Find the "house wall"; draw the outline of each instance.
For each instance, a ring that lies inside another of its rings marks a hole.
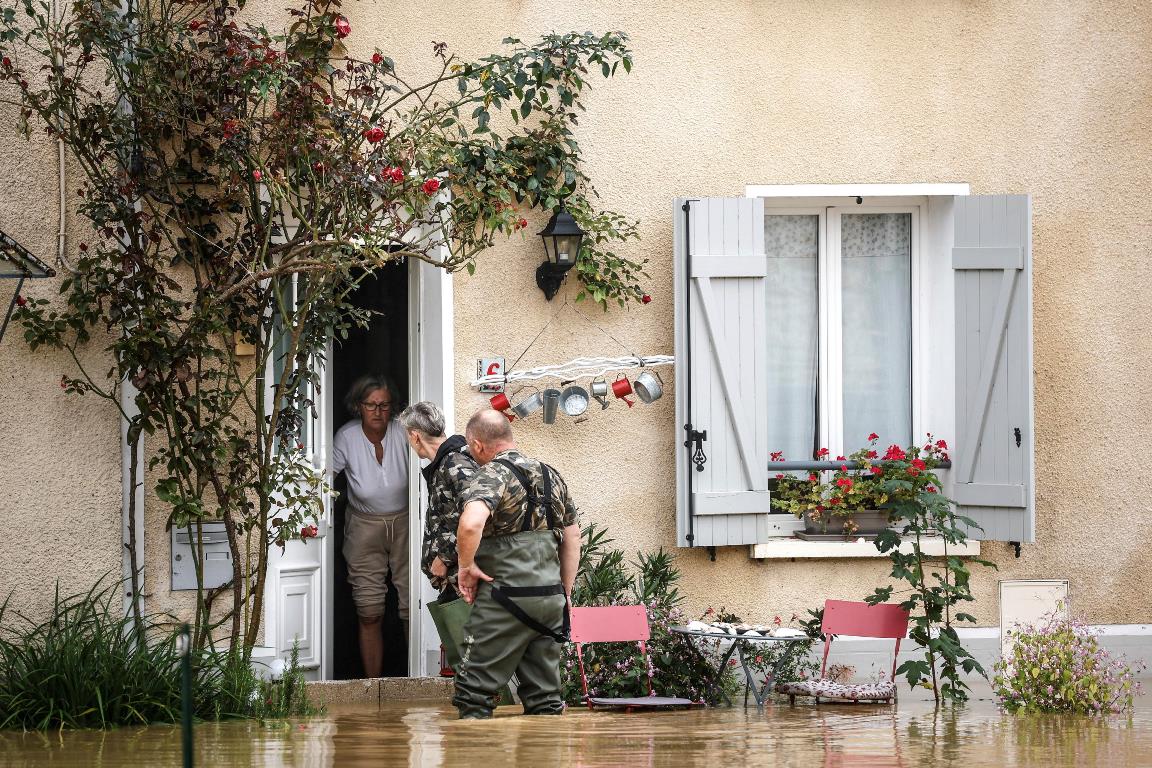
[[[414,76],[434,72],[430,41],[444,41],[465,59],[497,50],[507,35],[530,40],[551,29],[626,30],[636,53],[634,71],[606,83],[595,75],[578,131],[588,169],[605,206],[640,220],[643,239],[620,252],[649,261],[651,304],[607,311],[573,303],[573,279],[550,304],[533,284],[542,245],[532,233],[500,244],[482,259],[476,275],[456,278],[456,409],[460,421],[486,401],[467,386],[479,356],[502,355],[524,367],[587,355],[672,353],[671,200],[678,196],[740,196],[746,183],[969,182],[974,193],[1031,192],[1034,212],[1037,540],[1016,560],[1005,543],[984,546],[1000,570],[976,572],[977,614],[982,624],[995,624],[997,578],[1068,578],[1076,612],[1092,623],[1135,623],[1148,619],[1151,605],[1138,573],[1152,536],[1145,494],[1145,436],[1152,426],[1152,317],[1145,308],[1152,272],[1146,252],[1152,231],[1141,194],[1149,187],[1152,99],[1144,85],[1152,74],[1152,13],[1140,3],[1030,0],[739,2],[521,2],[443,2],[346,4],[353,27],[348,49],[361,57],[378,47]],[[16,590],[18,605],[29,605],[58,577],[78,587],[119,566],[120,472],[116,413],[100,402],[63,396],[57,382],[70,363],[60,355],[28,353],[14,328],[0,346],[0,474],[6,486],[0,505],[18,535],[0,536],[0,591]],[[673,451],[677,445],[671,396],[628,410],[618,403],[582,424],[515,424],[523,448],[562,470],[587,522],[603,523],[625,550],[672,548],[675,538]],[[745,547],[720,548],[713,563],[703,550],[678,551],[690,614],[721,605],[752,620],[806,609],[827,598],[858,598],[886,577],[883,561],[752,561]],[[9,194],[0,199],[0,227],[48,259],[53,247],[54,147],[39,134],[30,143],[0,129],[0,166]],[[155,608],[167,607],[167,544],[151,497],[149,553]],[[51,296],[57,282],[42,281],[27,292]],[[541,229],[547,218],[533,213],[527,233]],[[273,14],[280,4],[270,1],[248,11]],[[13,125],[13,112],[0,111],[3,126]],[[79,229],[70,224],[73,253]]]

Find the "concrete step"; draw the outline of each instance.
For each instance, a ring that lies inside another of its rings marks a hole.
[[[308,696],[313,703],[322,705],[347,704],[378,705],[382,702],[406,700],[449,700],[452,695],[452,678],[432,677],[384,678],[330,681],[311,681],[307,683]]]

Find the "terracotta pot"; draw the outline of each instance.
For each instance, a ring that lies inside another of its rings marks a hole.
[[[820,520],[812,520],[806,514],[804,518],[805,533],[812,534],[825,534],[851,536],[861,536],[874,535],[888,528],[890,523],[887,510],[861,510],[853,512],[849,518],[826,513]],[[848,519],[853,520],[858,528],[850,534],[845,530],[844,525]]]

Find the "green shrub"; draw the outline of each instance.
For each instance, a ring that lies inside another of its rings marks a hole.
[[[181,680],[178,630],[169,617],[157,615],[144,616],[139,626],[121,612],[118,584],[108,585],[102,580],[86,593],[62,597],[57,586],[50,617],[38,622],[10,609],[7,600],[0,608],[0,729],[106,728],[123,725],[179,722],[181,713]],[[194,715],[205,720],[232,717],[275,717],[311,713],[295,659],[279,683],[258,679],[243,655],[200,650],[192,656]]]

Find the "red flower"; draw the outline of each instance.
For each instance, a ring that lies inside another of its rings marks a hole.
[[[875,450],[871,450],[866,453],[866,458],[870,459],[874,459],[878,458],[878,454]]]
[[[351,26],[348,20],[342,15],[336,17],[334,23],[336,31],[337,37],[341,39],[346,38],[351,32]]]
[[[838,505],[842,502],[840,497],[835,497],[835,496],[830,499],[830,503],[833,505]]]
[[[227,119],[222,124],[222,133],[224,138],[227,139],[234,137],[239,130],[240,124],[238,120],[232,119]]]
[[[846,457],[842,455],[838,455],[836,458],[837,461],[845,461]],[[847,466],[843,467],[842,466],[842,470],[847,470]]]
[[[11,68],[11,61],[9,57],[3,57],[2,61],[0,61],[5,69]]]
[[[783,451],[776,451],[770,453],[770,460],[775,462],[780,461],[784,461]]]
[[[811,472],[808,478],[811,483],[815,483],[819,481],[819,476],[816,472]]]
[[[641,300],[643,304],[647,304],[651,302],[652,301],[652,297],[648,294],[644,294],[641,299]]]
[[[314,537],[318,535],[318,528],[314,525],[309,525],[301,528],[300,531],[300,535],[301,539],[306,539]]]
[[[382,55],[378,52],[373,54],[371,60],[374,65],[378,65],[382,63],[383,59]]]
[[[925,490],[929,493],[936,493],[937,489],[932,485],[926,485]]]
[[[363,131],[363,136],[369,142],[374,144],[379,142],[385,137],[385,131],[379,127],[373,127]]]
[[[926,465],[924,461],[918,458],[916,458],[911,461],[912,466],[921,471],[926,469]]]
[[[776,479],[782,479],[786,476],[782,473],[777,473],[775,476]]]
[[[193,20],[187,24],[188,30],[192,31],[196,31],[201,26],[202,22],[199,20]]]
[[[317,161],[312,166],[313,170],[318,173],[323,173],[326,168],[325,164],[321,161]]]
[[[386,169],[386,173],[394,183],[401,183],[404,179],[404,170],[398,166]]]
[[[821,458],[825,457],[829,455],[829,450],[825,448],[820,448],[815,455],[816,458]]]
[[[906,456],[905,452],[897,445],[893,444],[888,448],[884,457],[885,460],[904,460]]]
[[[778,615],[776,615],[773,620],[773,623],[779,627],[782,623],[781,617]]]
[[[252,171],[252,178],[257,181],[260,181],[262,177],[262,173],[259,169]]]
[[[424,193],[429,196],[435,195],[441,185],[440,180],[433,178],[432,179],[428,179],[422,184],[421,188]]]
[[[521,217],[514,225],[515,229],[519,230],[527,227],[528,225],[526,218]]]
[[[879,436],[875,433],[870,433],[867,438],[869,441],[873,441],[878,440]]]
[[[872,475],[879,476],[883,474],[883,468],[878,465],[871,466]]]
[[[935,446],[940,449],[947,450],[948,446],[945,440],[941,439],[936,441]]]
[[[332,99],[329,95],[325,94],[322,98],[322,101],[324,105],[331,105],[332,103]]]
[[[22,307],[26,306],[27,302],[21,295],[17,295],[15,299],[16,306]]]
[[[837,485],[842,488],[846,491],[850,490],[853,486],[853,481],[849,478],[841,478],[836,481]]]

